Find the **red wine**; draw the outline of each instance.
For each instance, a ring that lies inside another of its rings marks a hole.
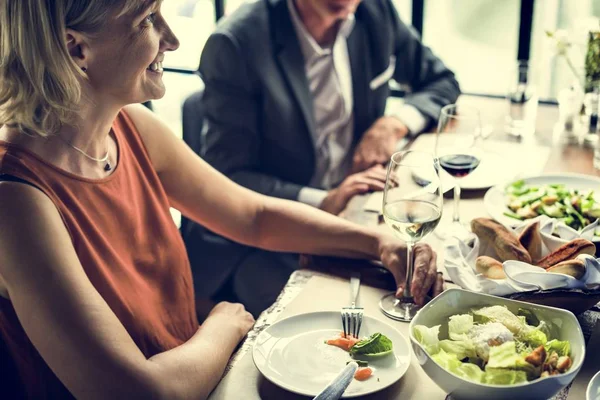
[[[479,158],[472,155],[462,154],[451,154],[440,157],[440,166],[451,175],[455,177],[462,177],[466,176],[476,169],[480,162]]]

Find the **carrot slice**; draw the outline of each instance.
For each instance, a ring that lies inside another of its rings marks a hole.
[[[371,376],[373,371],[370,367],[366,367],[364,368],[359,368],[356,372],[354,376],[354,378],[360,381],[363,381],[367,379]]]
[[[351,347],[352,347],[360,340],[350,335],[344,336],[344,332],[341,332],[339,338],[331,339],[326,341],[327,344],[330,345],[336,346],[346,351],[349,351]]]

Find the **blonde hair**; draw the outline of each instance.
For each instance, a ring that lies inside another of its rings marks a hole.
[[[43,136],[57,132],[61,125],[70,123],[81,97],[81,87],[78,79],[83,73],[70,56],[66,44],[66,28],[92,35],[97,32],[109,19],[138,11],[153,1],[146,0],[0,0],[0,127],[4,124],[15,126],[22,131],[34,133]]]

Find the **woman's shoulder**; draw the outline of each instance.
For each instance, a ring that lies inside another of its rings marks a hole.
[[[152,111],[140,104],[132,104],[122,108],[118,118],[123,120],[137,133],[150,157],[156,171],[160,173],[161,167],[166,160],[164,155],[166,146],[170,146],[171,141],[169,140],[174,134],[167,124]]]

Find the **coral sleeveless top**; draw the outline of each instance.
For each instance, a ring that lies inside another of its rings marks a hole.
[[[118,163],[112,174],[106,178],[93,180],[76,176],[54,166],[23,148],[0,141],[0,180],[3,174],[21,179],[43,191],[55,204],[71,237],[73,245],[84,269],[92,284],[108,304],[147,358],[186,342],[198,329],[191,272],[184,244],[171,216],[168,198],[152,165],[139,133],[125,111],[121,110],[111,128],[118,145]],[[9,393],[8,398],[67,398],[72,397],[45,363],[30,341],[20,324],[10,301],[0,296],[0,398]]]

